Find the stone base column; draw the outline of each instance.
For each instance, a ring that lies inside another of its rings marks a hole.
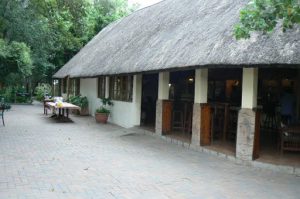
[[[191,144],[195,146],[200,146],[200,137],[201,121],[201,110],[200,103],[194,103],[193,109],[193,113],[192,130],[192,140]]]
[[[163,111],[163,100],[157,100],[156,105],[156,114],[155,129],[155,133],[158,135],[162,135],[162,117],[163,113],[162,115]]]
[[[237,158],[244,161],[252,161],[253,157],[254,142],[255,128],[255,121],[256,113],[252,109],[248,109],[244,108],[239,111],[238,118],[237,136],[236,147],[236,158]]]

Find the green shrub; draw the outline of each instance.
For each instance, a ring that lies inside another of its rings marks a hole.
[[[102,106],[100,108],[96,109],[96,113],[103,113],[110,114],[110,110]]]
[[[43,83],[41,84],[35,88],[35,99],[39,101],[43,101],[44,100],[44,96],[47,95],[51,96],[52,88],[50,84],[47,84]]]
[[[84,108],[88,107],[88,101],[87,97],[84,96],[84,97],[80,95],[76,96],[70,96],[69,98],[69,102],[82,108]]]
[[[21,87],[14,87],[10,86],[0,90],[0,99],[4,98],[5,103],[6,102],[13,103],[31,103],[31,97],[29,93],[26,93],[26,92],[25,88]]]
[[[13,102],[15,97],[15,92],[13,87],[7,87],[3,89],[1,89],[0,93],[0,97],[1,99],[4,98],[4,101],[9,102]]]
[[[108,107],[111,106],[113,106],[113,103],[110,98],[103,98],[102,100],[101,98],[102,106],[97,109],[96,112],[97,113],[103,113],[110,114],[110,111]]]

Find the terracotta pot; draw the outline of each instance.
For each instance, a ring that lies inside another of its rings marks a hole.
[[[106,124],[108,119],[109,115],[108,113],[95,113],[95,116],[96,122]]]
[[[81,108],[80,114],[81,116],[85,116],[89,115],[89,112],[88,107],[83,107],[85,108]]]

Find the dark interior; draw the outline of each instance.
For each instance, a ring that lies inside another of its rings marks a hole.
[[[155,127],[156,107],[156,102],[158,98],[158,74],[145,74],[144,76],[143,74],[142,85],[142,95],[141,114],[141,126],[153,128]]]

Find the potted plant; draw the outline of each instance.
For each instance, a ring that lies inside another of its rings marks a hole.
[[[71,96],[69,99],[70,103],[71,103],[80,107],[81,109],[79,113],[80,115],[84,116],[89,114],[88,107],[88,101],[87,97],[84,96],[84,97],[80,95],[76,96]],[[78,111],[75,112],[78,114]]]
[[[110,98],[103,98],[102,100],[101,98],[102,106],[96,110],[95,115],[96,122],[106,124],[109,116],[110,115],[110,111],[109,106],[113,106],[113,103]]]

